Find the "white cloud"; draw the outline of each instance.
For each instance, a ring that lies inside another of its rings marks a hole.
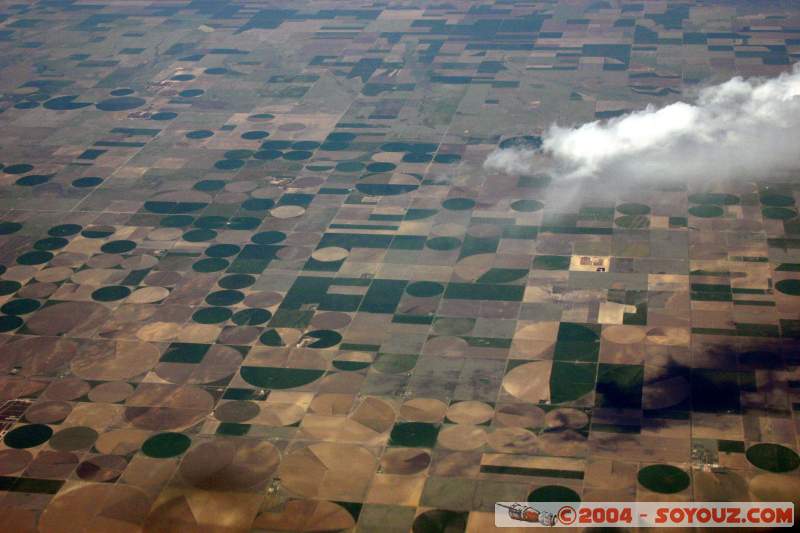
[[[513,147],[515,148],[497,149],[490,154],[484,164],[485,167],[491,169],[497,169],[510,174],[526,173],[532,170],[533,164],[536,159],[537,154],[536,150]]]
[[[544,133],[541,151],[519,148],[499,149],[490,154],[484,165],[488,169],[517,173],[546,170],[563,179],[596,178],[611,180],[671,180],[702,181],[718,178],[759,179],[797,169],[800,164],[800,63],[791,71],[771,79],[746,79],[736,77],[724,83],[702,89],[694,103],[679,102],[659,108],[653,106],[606,121],[597,121],[574,127],[552,126]]]

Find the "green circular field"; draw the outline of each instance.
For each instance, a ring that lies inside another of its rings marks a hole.
[[[690,485],[690,478],[688,474],[680,468],[671,465],[661,464],[644,467],[640,470],[637,477],[640,484],[651,491],[664,494],[671,494],[683,491]]]
[[[796,452],[789,448],[778,444],[766,443],[754,445],[747,449],[746,456],[749,462],[760,469],[778,473],[793,471],[800,466],[800,458]]]
[[[573,490],[567,487],[556,485],[547,485],[538,488],[530,492],[527,498],[527,502],[580,502],[581,500],[579,495]]]
[[[152,458],[168,458],[180,455],[188,449],[191,443],[191,438],[181,433],[166,432],[155,435],[147,439],[143,444],[141,449],[144,454]]]

